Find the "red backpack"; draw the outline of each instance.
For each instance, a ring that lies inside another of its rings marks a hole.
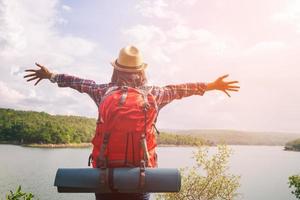
[[[152,94],[145,90],[128,87],[113,87],[109,88],[99,105],[99,112],[95,136],[92,141],[94,147],[92,153],[92,163],[94,168],[99,167],[97,168],[132,167],[137,167],[143,165],[146,167],[157,167],[157,156],[154,148],[157,146],[155,135],[155,129],[154,125],[158,113],[156,101]]]

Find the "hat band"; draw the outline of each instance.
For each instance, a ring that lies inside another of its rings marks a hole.
[[[117,66],[121,68],[130,70],[131,69],[137,69],[137,70],[141,68],[142,68],[143,64],[138,66],[125,66],[118,63],[116,59],[115,63],[116,65]]]

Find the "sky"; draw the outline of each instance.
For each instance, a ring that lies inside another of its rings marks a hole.
[[[253,131],[261,131],[300,132],[300,0],[253,0],[249,1],[233,0],[129,0],[125,1],[107,0],[74,1],[70,0],[0,0],[0,107],[24,110],[44,111],[52,114],[77,115],[97,118],[97,108],[94,102],[86,95],[68,88],[60,88],[44,79],[37,87],[23,79],[25,69],[34,67],[35,62],[41,63],[56,73],[64,73],[94,80],[98,83],[106,83],[110,80],[112,69],[110,62],[116,59],[121,48],[129,44],[137,46],[141,51],[148,66],[147,73],[150,85],[163,86],[169,84],[178,84],[188,82],[209,82],[224,74],[230,74],[227,80],[239,80],[241,88],[239,93],[232,93],[231,98],[218,91],[210,91],[201,96],[193,96],[180,100],[176,100],[161,110],[158,120],[157,128],[178,129],[229,129]]]

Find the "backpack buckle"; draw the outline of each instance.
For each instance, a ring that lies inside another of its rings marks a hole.
[[[120,98],[119,105],[120,106],[124,104],[126,100],[128,93],[128,87],[124,87],[126,86],[122,87],[121,86],[121,90],[122,94]]]
[[[146,101],[143,105],[143,111],[145,111],[146,112],[150,107],[149,103],[146,103]]]

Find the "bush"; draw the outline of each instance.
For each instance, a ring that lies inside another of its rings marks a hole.
[[[26,193],[21,191],[21,186],[19,186],[16,191],[17,192],[14,192],[10,191],[10,193],[6,195],[6,200],[34,200],[34,195],[31,193]]]
[[[235,197],[238,196],[237,191],[240,185],[239,182],[240,177],[228,173],[228,167],[227,167],[229,158],[232,152],[227,146],[222,145],[217,147],[218,152],[211,156],[208,155],[208,147],[198,147],[198,149],[194,156],[197,163],[194,167],[190,168],[182,169],[182,182],[181,191],[178,193],[167,193],[158,195],[157,198],[159,200],[163,199],[168,200],[183,200],[181,199],[190,200],[215,200],[220,199],[231,200]]]
[[[292,175],[294,176],[290,176],[289,179],[289,188],[293,188],[292,194],[294,194],[298,200],[299,198],[300,200],[300,175]]]
[[[291,141],[287,143],[286,142],[285,149],[285,150],[300,151],[300,139],[296,139],[296,140]]]

